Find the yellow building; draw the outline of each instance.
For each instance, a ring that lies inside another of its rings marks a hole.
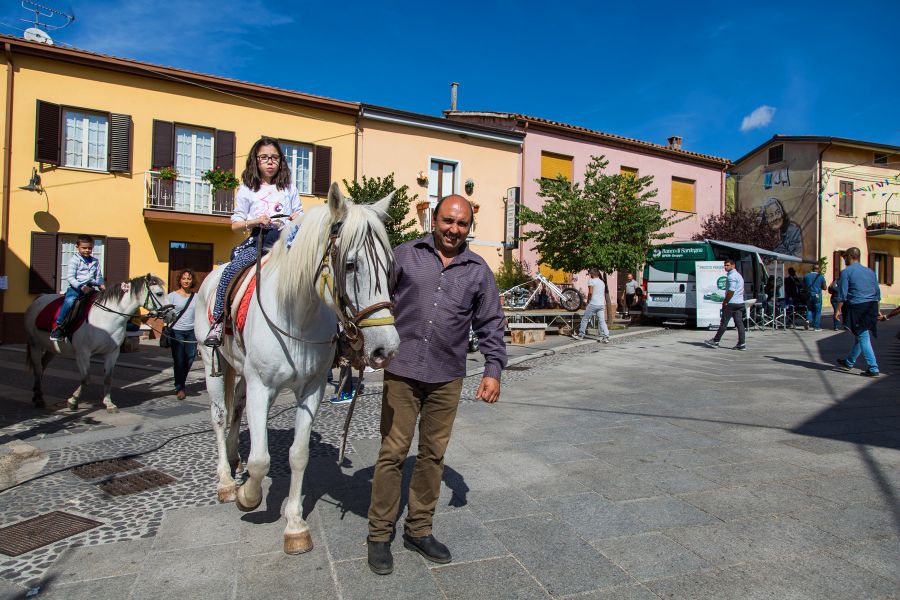
[[[321,202],[331,181],[356,178],[355,134],[360,105],[245,82],[1,36],[4,51],[0,61],[7,91],[0,95],[4,116],[4,153],[0,174],[3,179],[0,252],[0,274],[7,277],[8,288],[0,292],[0,341],[22,341],[22,314],[37,293],[62,290],[66,284],[61,272],[73,250],[75,237],[82,232],[96,237],[95,254],[102,262],[107,279],[114,281],[152,271],[174,286],[173,271],[190,266],[203,275],[229,258],[230,249],[241,240],[229,228],[233,191],[213,192],[201,176],[205,170],[220,166],[241,175],[251,144],[263,134],[282,140],[304,205]],[[35,169],[40,179],[40,192],[23,190]],[[178,171],[174,181],[159,177],[163,166]]]
[[[419,196],[410,207],[410,218],[417,218],[422,233],[431,230],[431,212],[440,198],[452,194],[459,194],[469,199],[477,211],[469,242],[470,248],[484,258],[493,271],[498,269],[503,259],[506,201],[511,189],[519,187],[523,133],[381,107],[363,104],[361,110],[358,158],[360,174],[369,177],[383,177],[393,173],[396,186],[409,185],[409,196]]]
[[[880,283],[883,302],[900,303],[900,283],[894,275],[900,256],[900,147],[835,137],[776,135],[736,161],[732,173],[736,178],[736,197],[739,208],[756,210],[781,233],[781,244],[774,250],[813,261],[822,257],[828,261],[828,269],[823,272],[829,282],[838,276],[843,266],[840,252],[850,247],[861,249],[862,263],[875,271]],[[799,274],[810,270],[808,265],[797,265]]]

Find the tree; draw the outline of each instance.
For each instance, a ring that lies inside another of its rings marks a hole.
[[[410,198],[407,194],[409,187],[404,185],[397,189],[394,180],[394,174],[392,173],[382,178],[378,177],[369,178],[363,175],[361,183],[343,180],[344,185],[350,197],[358,204],[372,204],[382,199],[392,192],[396,192],[388,208],[389,221],[385,224],[391,246],[395,247],[407,241],[420,237],[417,227],[416,219],[405,220],[409,210],[409,204],[417,198],[417,194]]]
[[[734,212],[721,214],[713,214],[702,221],[700,233],[694,235],[692,239],[697,240],[709,239],[753,245],[768,250],[774,249],[780,243],[780,235],[778,231],[771,228],[760,216],[758,212],[747,210],[736,210]]]
[[[736,202],[736,193],[735,195],[736,182],[734,176],[728,176],[725,181],[725,213],[734,213],[737,207]]]
[[[683,220],[650,200],[658,193],[655,189],[649,189],[653,181],[652,176],[636,177],[630,174],[603,174],[608,163],[603,156],[593,156],[585,171],[584,184],[572,184],[564,177],[538,180],[540,188],[538,195],[545,200],[540,213],[523,206],[521,216],[522,223],[538,226],[523,234],[523,239],[534,241],[542,262],[555,269],[577,272],[593,267],[607,273],[622,269],[633,269],[644,263],[653,241],[667,239],[674,234],[663,230]],[[607,288],[607,308],[611,304]],[[607,317],[612,318],[611,311],[607,309]]]

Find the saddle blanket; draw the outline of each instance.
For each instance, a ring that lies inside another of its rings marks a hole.
[[[250,305],[256,286],[255,264],[235,276],[235,289],[226,301],[230,300],[230,321],[242,335],[245,326]],[[212,309],[213,297],[207,307],[208,321],[212,324]],[[229,335],[234,335],[234,329],[228,326],[227,320],[224,334]],[[270,255],[265,254],[261,262],[261,268],[264,268]]]
[[[65,325],[67,335],[70,336],[75,333],[86,320],[93,305],[96,298],[96,293],[86,298],[81,304],[81,308],[77,305],[72,308],[69,317],[71,317]],[[38,330],[47,331],[51,331],[64,301],[64,296],[60,296],[49,303],[37,316],[35,325]]]

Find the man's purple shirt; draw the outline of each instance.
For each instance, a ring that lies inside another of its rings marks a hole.
[[[386,369],[391,374],[429,383],[447,382],[465,376],[469,323],[479,337],[479,349],[485,357],[484,376],[499,379],[507,360],[505,343],[503,339],[505,317],[499,299],[499,293],[492,273],[482,258],[463,245],[458,254],[446,268],[435,249],[433,235],[429,233],[425,237],[402,244],[394,252],[393,298],[395,305],[396,328],[400,338],[399,351]]]

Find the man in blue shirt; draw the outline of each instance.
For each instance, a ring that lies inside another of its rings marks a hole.
[[[822,296],[822,292],[827,289],[824,277],[821,275],[819,265],[817,264],[812,267],[811,272],[806,274],[802,280],[807,292],[807,319],[813,326],[815,331],[821,331]]]
[[[722,315],[719,328],[714,338],[704,341],[705,345],[711,348],[717,348],[730,320],[733,319],[738,333],[738,344],[733,348],[741,351],[746,350],[745,340],[744,317],[745,302],[744,297],[744,279],[735,267],[735,261],[731,259],[726,259],[723,264],[726,271],[726,295],[722,305]]]
[[[861,353],[869,367],[861,375],[871,377],[879,377],[879,371],[870,336],[875,335],[879,313],[878,308],[881,297],[879,285],[876,274],[870,269],[859,264],[861,254],[859,248],[851,247],[845,253],[845,261],[849,264],[841,273],[838,286],[836,319],[842,320],[843,326],[856,336],[855,343],[846,359],[840,359],[836,362],[841,370],[848,371],[853,368]]]

